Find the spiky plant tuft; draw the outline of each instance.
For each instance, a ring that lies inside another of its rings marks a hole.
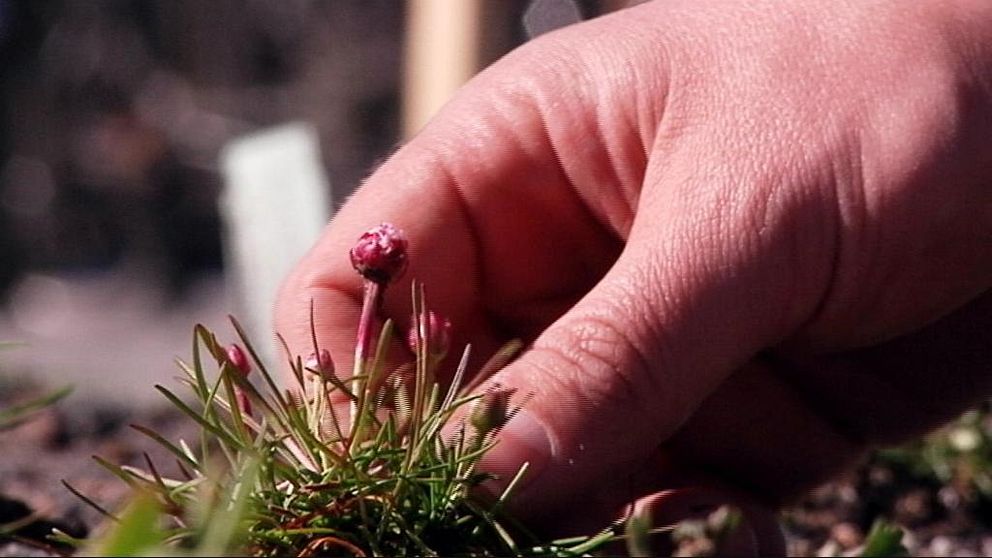
[[[225,345],[204,325],[195,326],[191,363],[179,362],[193,403],[162,386],[155,387],[176,407],[201,427],[198,443],[172,442],[146,427],[133,427],[162,445],[175,459],[177,478],[169,478],[149,458],[144,470],[96,460],[140,494],[124,516],[114,516],[99,507],[118,526],[88,548],[93,553],[249,554],[256,556],[312,555],[397,556],[581,555],[614,536],[610,529],[595,536],[542,544],[502,511],[518,481],[526,472],[525,464],[497,498],[481,499],[477,487],[493,477],[478,469],[480,459],[494,446],[497,433],[519,408],[505,395],[473,395],[466,385],[469,348],[465,348],[452,382],[443,388],[435,374],[447,349],[449,324],[426,307],[423,285],[413,282],[413,326],[408,338],[415,355],[414,362],[388,370],[384,353],[394,337],[392,322],[374,326],[384,287],[406,266],[402,251],[387,252],[378,243],[358,255],[376,256],[377,269],[389,264],[390,277],[368,271],[373,265],[356,266],[366,279],[365,308],[359,325],[355,367],[351,377],[337,377],[329,353],[318,345],[311,306],[312,354],[306,361],[291,352],[281,337],[295,386],[282,390],[235,319],[231,319],[238,343]],[[472,382],[505,366],[520,345],[516,342],[496,354]],[[146,543],[135,546],[135,537],[121,532],[126,524],[128,533],[141,532]],[[477,420],[481,408],[486,409],[486,422]],[[391,227],[388,240],[402,239]],[[257,371],[259,389],[249,377]],[[155,502],[156,515],[149,512],[149,502]]]

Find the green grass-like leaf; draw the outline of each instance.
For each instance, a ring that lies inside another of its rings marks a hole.
[[[474,489],[492,476],[476,469],[483,456],[494,446],[498,428],[477,432],[471,424],[449,424],[479,398],[462,385],[468,378],[468,347],[463,353],[452,384],[442,387],[435,378],[439,360],[428,356],[427,306],[422,285],[413,283],[413,305],[418,339],[415,360],[395,371],[386,366],[386,354],[392,339],[392,323],[387,320],[373,341],[374,352],[356,365],[352,378],[329,377],[305,368],[299,355],[287,355],[296,391],[282,392],[234,318],[230,321],[263,379],[259,388],[229,363],[226,350],[215,334],[201,324],[194,327],[191,364],[179,363],[191,401],[160,385],[155,388],[202,431],[196,453],[184,441],[171,442],[147,427],[132,426],[164,448],[174,458],[184,476],[170,479],[146,456],[147,470],[118,466],[96,457],[100,464],[135,490],[138,500],[116,520],[120,524],[88,547],[99,553],[240,554],[263,556],[334,554],[404,556],[580,555],[592,551],[614,536],[612,531],[543,545],[503,511],[527,468],[522,468],[494,503],[477,499]],[[491,360],[484,374],[492,374],[515,354],[520,344],[512,344]],[[414,372],[412,386],[399,382],[406,370]],[[242,394],[251,403],[252,411],[239,407]],[[441,432],[458,432],[454,440],[446,440]],[[312,330],[314,350],[319,355],[316,335]],[[81,495],[108,517],[115,517]],[[352,408],[333,408],[332,400]],[[217,372],[209,373],[211,358]]]
[[[146,493],[140,493],[133,500],[121,516],[117,524],[90,549],[86,551],[83,555],[96,556],[147,556],[155,554],[155,549],[164,543],[164,534],[158,525],[160,518],[159,506],[154,496]]]
[[[34,399],[0,410],[0,431],[15,427],[27,420],[35,413],[51,405],[68,396],[73,390],[72,386],[67,386]]]

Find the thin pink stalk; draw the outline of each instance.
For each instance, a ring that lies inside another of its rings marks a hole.
[[[375,281],[365,280],[364,287],[363,304],[358,326],[355,353],[356,366],[370,356],[373,346],[373,341],[376,337],[377,331],[377,316],[382,303],[382,296],[384,292],[383,285]]]
[[[361,235],[356,244],[349,252],[351,262],[356,271],[364,278],[363,304],[357,332],[353,380],[352,389],[357,400],[353,399],[350,406],[351,432],[352,439],[349,447],[356,442],[360,442],[361,412],[358,400],[364,400],[364,391],[366,379],[356,379],[368,373],[366,369],[372,357],[373,345],[378,336],[378,330],[376,321],[382,302],[383,295],[386,285],[395,280],[405,271],[407,264],[407,241],[402,231],[388,223],[382,223]]]

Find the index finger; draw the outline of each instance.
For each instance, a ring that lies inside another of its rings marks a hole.
[[[619,254],[643,173],[645,145],[640,144],[636,118],[612,118],[609,132],[598,129],[602,109],[589,100],[597,94],[575,86],[589,69],[577,58],[565,65],[558,43],[537,41],[508,57],[473,80],[424,131],[385,162],[347,202],[281,288],[274,323],[294,354],[306,355],[312,351],[309,309],[313,301],[318,344],[330,351],[339,370],[350,366],[361,302],[361,280],[348,261],[348,251],[365,229],[387,221],[404,230],[409,240],[410,263],[405,275],[387,290],[382,317],[393,318],[401,328],[408,327],[410,282],[415,278],[426,285],[428,306],[452,320],[455,348],[470,340],[481,359],[510,338],[532,339],[600,279]],[[549,59],[559,66],[555,72],[547,72]]]

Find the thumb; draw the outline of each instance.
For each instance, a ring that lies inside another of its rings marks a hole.
[[[538,520],[582,501],[582,491],[617,480],[617,475],[633,474],[646,457],[681,426],[701,403],[731,372],[782,337],[797,319],[794,312],[787,312],[791,300],[785,285],[794,280],[788,261],[790,252],[770,242],[765,249],[742,251],[739,246],[756,246],[746,238],[721,238],[721,232],[708,229],[707,223],[720,223],[723,230],[733,219],[701,218],[703,211],[680,208],[674,212],[644,199],[624,250],[612,268],[591,291],[536,339],[531,349],[491,380],[529,398],[500,434],[500,442],[482,463],[483,469],[509,479],[524,461],[530,465],[514,499],[521,515]]]

